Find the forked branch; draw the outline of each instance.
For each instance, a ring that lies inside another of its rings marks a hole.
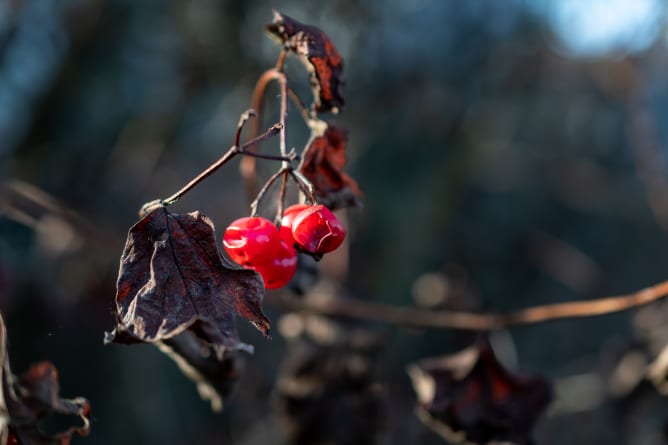
[[[139,212],[141,218],[157,208],[170,205],[176,202],[184,195],[191,190],[238,154],[288,162],[292,160],[294,156],[287,157],[264,155],[253,152],[248,152],[249,147],[256,145],[280,132],[283,127],[282,123],[275,124],[262,134],[239,146],[235,144],[231,147],[216,161],[200,173],[188,183],[176,192],[167,198],[154,200],[144,204]]]

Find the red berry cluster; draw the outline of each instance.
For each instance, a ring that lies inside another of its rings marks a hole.
[[[262,217],[246,217],[235,220],[226,229],[223,236],[223,243],[225,250],[232,260],[241,265],[254,270],[262,275],[266,288],[272,289],[284,286],[292,279],[297,267],[297,250],[313,254],[323,254],[333,251],[341,245],[346,235],[345,229],[333,213],[323,205],[296,204],[285,209],[279,229],[270,221]]]

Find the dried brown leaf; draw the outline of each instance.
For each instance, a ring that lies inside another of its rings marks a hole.
[[[173,214],[161,207],[144,217],[130,229],[121,261],[117,287],[117,326],[107,336],[105,342],[131,343],[142,342],[153,343],[168,339],[189,330],[213,346],[220,357],[227,350],[252,350],[252,346],[241,343],[236,329],[235,314],[241,315],[267,336],[271,325],[261,309],[264,287],[261,277],[253,271],[236,267],[221,257],[214,236],[214,227],[211,221],[199,212],[184,214]]]
[[[269,34],[287,50],[293,52],[298,55],[309,72],[314,99],[314,108],[316,112],[322,112],[331,111],[336,114],[344,104],[343,89],[345,82],[343,78],[343,59],[327,35],[319,28],[301,23],[277,11],[274,11],[273,23],[266,27]]]
[[[380,333],[358,325],[341,323],[319,316],[311,315],[304,318],[304,331],[299,335],[290,339],[274,392],[274,406],[290,444],[297,445],[323,445],[328,444],[351,445],[371,445],[382,443],[382,438],[387,400],[383,386],[379,379],[378,355],[382,352],[385,337]]]
[[[313,134],[302,156],[303,160],[299,171],[313,184],[318,200],[331,209],[361,205],[363,195],[354,179],[344,172],[344,167],[346,163],[347,135],[345,130],[321,121],[321,125],[315,125]]]
[[[89,432],[90,405],[85,398],[66,399],[60,398],[58,376],[55,366],[49,362],[41,362],[32,366],[18,378],[11,371],[6,348],[7,337],[4,322],[0,315],[0,360],[2,360],[2,397],[0,401],[0,443],[27,445],[68,445],[73,435],[87,436]],[[74,426],[56,434],[49,434],[41,430],[40,423],[46,418],[55,414],[78,416],[82,422],[82,426]]]
[[[536,421],[551,401],[552,393],[550,383],[542,376],[514,374],[507,370],[498,362],[488,341],[483,340],[476,345],[456,354],[436,359],[430,359],[409,367],[408,371],[419,399],[417,413],[423,422],[450,441],[458,443],[466,441],[481,444],[495,442],[510,442],[516,444],[531,444],[530,434]]]
[[[194,382],[201,397],[210,402],[212,410],[217,412],[222,410],[224,398],[231,393],[241,373],[242,367],[242,359],[236,351],[226,351],[221,357],[216,353],[213,347],[205,342],[188,330],[177,336],[158,343],[158,348],[175,362],[184,375]]]

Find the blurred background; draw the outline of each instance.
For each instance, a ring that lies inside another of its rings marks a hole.
[[[273,388],[283,359],[290,356],[290,320],[280,308],[265,305],[276,331],[271,342],[239,320],[241,338],[257,347],[223,413],[214,415],[174,364],[152,346],[102,346],[103,332],[113,327],[115,280],[125,236],[142,203],[171,194],[230,146],[239,114],[249,107],[254,81],[277,60],[278,48],[263,32],[274,7],[302,22],[321,27],[331,38],[345,59],[346,109],[332,120],[349,130],[348,170],[365,193],[365,208],[346,212],[350,233],[345,256],[322,266],[336,292],[380,303],[466,310],[507,311],[528,306],[626,293],[668,279],[668,12],[662,0],[514,0],[331,2],[190,0],[0,0],[0,306],[7,322],[13,368],[19,373],[38,360],[50,359],[59,368],[63,395],[88,397],[94,410],[91,436],[74,444],[282,444]],[[668,341],[668,306],[660,303],[627,313],[514,328],[491,337],[498,354],[509,367],[539,372],[554,380],[557,398],[535,432],[538,444],[666,444],[668,403],[643,376]],[[415,398],[403,368],[417,359],[458,351],[476,338],[468,333],[372,326],[384,335],[384,347],[372,361],[383,395],[378,416],[379,443],[444,443],[411,415]],[[174,206],[175,211],[201,210],[216,223],[219,235],[227,224],[249,210],[235,160]],[[292,109],[288,143],[301,148],[308,132]],[[306,101],[306,77],[296,59],[288,58],[288,72]],[[277,90],[269,90],[263,127],[276,120]],[[342,426],[348,414],[340,412],[329,421]],[[260,175],[270,174],[274,165],[261,163]]]

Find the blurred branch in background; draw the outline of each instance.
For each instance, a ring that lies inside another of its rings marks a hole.
[[[311,299],[301,300],[285,296],[275,299],[268,299],[269,302],[288,309],[312,314],[325,315],[361,320],[379,322],[408,327],[429,328],[458,329],[484,332],[504,329],[517,325],[540,323],[560,319],[589,317],[623,311],[651,303],[668,296],[668,280],[629,294],[598,299],[536,306],[504,314],[493,314],[419,309],[410,307],[399,307],[361,301],[356,299],[334,298],[325,294],[319,295],[311,295]]]
[[[75,211],[66,207],[55,198],[44,191],[33,185],[19,180],[13,180],[0,185],[0,215],[24,225],[34,230],[37,236],[38,242],[47,251],[57,257],[62,253],[75,251],[83,248],[85,243],[90,247],[99,248],[114,252],[122,238],[113,236],[107,231],[103,231],[97,223],[87,220]]]

